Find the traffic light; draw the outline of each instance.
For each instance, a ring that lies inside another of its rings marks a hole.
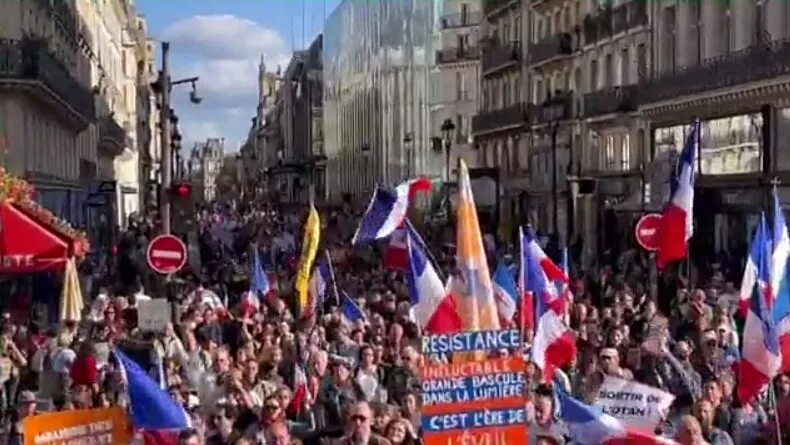
[[[191,196],[192,188],[191,184],[182,182],[178,183],[173,183],[171,189],[171,193],[176,197],[182,199],[186,199]]]

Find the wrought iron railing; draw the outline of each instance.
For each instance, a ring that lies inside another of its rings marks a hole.
[[[592,44],[612,36],[640,26],[647,25],[649,21],[648,17],[646,0],[631,0],[630,2],[622,4],[614,8],[609,5],[604,6],[600,8],[593,14],[588,14],[583,20],[582,26],[584,37],[584,44]]]
[[[584,95],[583,105],[584,109],[583,113],[584,117],[590,117],[617,112],[627,112],[636,110],[638,103],[637,99],[638,85],[628,85],[610,88]]]
[[[472,120],[472,130],[473,134],[478,134],[495,131],[501,129],[528,124],[531,108],[531,104],[521,103],[505,108],[494,110],[481,112],[474,116]]]
[[[483,10],[485,14],[489,14],[497,10],[502,8],[511,3],[515,3],[517,0],[483,0]]]
[[[664,73],[640,85],[640,103],[650,103],[687,95],[759,81],[790,74],[790,38],[759,44],[714,58],[708,59],[700,64],[678,68],[670,72]]]
[[[567,92],[559,92],[536,107],[533,113],[531,113],[532,121],[535,125],[547,124],[553,121],[560,121],[574,118],[574,94],[571,90]],[[560,108],[560,113],[547,113],[546,110]]]
[[[479,25],[482,19],[482,15],[478,10],[473,12],[463,13],[458,13],[442,16],[440,21],[442,29],[447,29],[474,26]]]
[[[44,42],[32,39],[17,40],[11,39],[0,39],[0,80],[6,79],[34,80],[39,82],[66,103],[86,120],[91,121],[95,120],[95,105],[92,92],[77,81],[62,64],[48,51]]]
[[[99,139],[103,141],[104,140],[110,141],[116,145],[122,150],[126,144],[126,132],[122,126],[118,124],[112,116],[108,115],[103,117],[98,121]]]
[[[494,41],[490,41],[485,48],[482,55],[482,72],[488,72],[506,67],[517,62],[521,59],[520,48],[520,42],[516,41],[505,44],[501,44]]]
[[[530,45],[530,53],[529,51],[530,64],[537,64],[559,56],[570,55],[576,50],[574,43],[572,34],[564,32],[559,34],[547,37],[536,43]]]
[[[438,64],[453,63],[462,61],[475,60],[480,59],[480,51],[479,47],[473,46],[464,47],[448,48],[436,51],[436,63]]]

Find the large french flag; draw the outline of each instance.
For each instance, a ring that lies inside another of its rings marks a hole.
[[[566,275],[546,255],[537,243],[532,229],[528,226],[523,235],[522,246],[526,247],[522,255],[526,289],[532,293],[537,301],[536,308],[537,321],[532,350],[532,359],[541,370],[545,381],[552,381],[554,374],[554,370],[571,362],[577,354],[575,336],[563,320],[564,304],[557,304],[563,300],[558,296],[553,281],[568,280]]]
[[[369,205],[352,240],[352,245],[361,245],[368,244],[376,240],[388,237],[402,224],[407,215],[408,208],[411,201],[417,193],[431,190],[431,181],[426,178],[413,179],[397,186],[393,191],[377,185]]]
[[[512,325],[517,310],[519,298],[515,282],[508,268],[504,263],[500,263],[495,270],[492,281],[498,312],[499,312],[500,322],[503,326],[508,326]]]
[[[424,243],[411,225],[406,225],[407,236],[406,240],[409,262],[407,273],[407,282],[411,308],[410,315],[414,322],[422,329],[431,333],[441,333],[454,332],[461,327],[461,321],[452,297],[448,295],[443,283],[424,249]]]
[[[739,307],[740,313],[744,318],[748,313],[752,294],[757,282],[757,277],[758,263],[763,247],[759,238],[764,236],[755,230],[750,246],[749,253],[742,278],[741,288],[739,294]]]
[[[700,146],[700,124],[698,120],[693,122],[684,147],[679,159],[676,173],[673,178],[673,184],[670,200],[663,214],[659,235],[660,239],[657,260],[658,265],[661,269],[667,264],[687,258],[687,243],[693,234],[693,211],[695,172],[695,162]]]
[[[603,412],[600,408],[587,405],[571,397],[562,390],[560,385],[555,385],[555,390],[559,404],[560,417],[564,422],[574,443],[581,445],[637,445],[672,444],[673,442],[647,431],[641,431],[627,426],[614,417]]]
[[[406,242],[407,232],[405,224],[398,228],[391,234],[388,247],[383,260],[384,267],[395,270],[406,271],[408,267],[408,252]]]
[[[771,285],[776,297],[772,303],[772,311],[779,341],[782,360],[781,372],[790,372],[790,287],[787,277],[787,260],[790,253],[790,236],[778,196],[776,188],[774,188],[774,203],[773,246],[771,272]]]
[[[758,244],[762,246],[757,261],[757,283],[754,288],[744,328],[741,361],[739,367],[740,376],[738,390],[738,397],[744,403],[751,403],[760,392],[767,388],[771,381],[779,372],[782,363],[779,341],[772,312],[769,305],[773,298],[770,279],[771,243],[765,218],[761,217],[756,236]]]

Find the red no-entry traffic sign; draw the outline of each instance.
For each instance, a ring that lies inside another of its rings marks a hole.
[[[661,223],[662,215],[657,213],[650,213],[642,216],[637,223],[635,229],[635,236],[637,241],[644,249],[652,252],[653,251],[658,251],[660,242],[659,233]]]
[[[185,264],[187,260],[187,249],[185,244],[178,237],[171,235],[160,235],[152,240],[149,245],[147,251],[147,259],[149,266],[155,271],[162,274],[172,274],[178,272]]]

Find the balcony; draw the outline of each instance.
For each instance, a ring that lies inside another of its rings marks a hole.
[[[587,118],[612,113],[617,113],[635,111],[638,104],[637,97],[638,85],[626,85],[607,89],[584,95],[584,111],[583,115]]]
[[[482,73],[487,74],[516,65],[517,65],[521,58],[519,41],[502,44],[494,41],[490,41],[485,48],[482,55]]]
[[[450,14],[441,17],[440,23],[442,29],[449,29],[467,27],[479,25],[482,19],[482,14],[478,11],[473,11],[475,12]]]
[[[756,45],[718,57],[709,59],[700,64],[679,68],[672,72],[660,75],[640,86],[640,104],[657,102],[752,82],[762,81],[790,74],[790,39],[774,41]]]
[[[483,0],[483,10],[484,14],[488,15],[500,10],[512,4],[518,4],[518,0]]]
[[[467,61],[472,61],[480,58],[480,49],[477,47],[458,47],[454,48],[449,48],[436,51],[436,63],[437,65]]]
[[[593,44],[610,37],[648,24],[647,5],[645,0],[632,0],[629,2],[618,6],[614,9],[609,5],[599,8],[596,13],[585,16],[583,23],[584,45]]]
[[[484,134],[502,130],[519,128],[526,125],[529,121],[530,110],[531,108],[530,104],[521,103],[512,106],[496,110],[481,112],[474,116],[472,120],[472,134],[478,136]]]
[[[95,107],[93,95],[89,89],[81,85],[57,59],[48,51],[44,42],[31,39],[18,40],[0,39],[0,87],[10,88],[29,89],[34,95],[50,105],[52,110],[61,114],[78,130],[85,129],[95,118]]]
[[[543,63],[550,60],[572,54],[576,49],[573,40],[572,34],[566,32],[547,37],[536,43],[530,45],[530,64],[533,65]]]
[[[624,32],[628,29],[628,4],[622,4],[614,8],[612,16],[612,26],[613,34],[618,34]]]
[[[538,106],[533,115],[533,123],[536,125],[542,125],[572,119],[574,115],[573,109],[574,101],[574,94],[571,90],[567,92],[556,92],[553,97],[548,99]]]
[[[102,118],[98,121],[99,147],[114,157],[123,153],[126,145],[126,132],[115,120],[111,115],[109,115]]]

